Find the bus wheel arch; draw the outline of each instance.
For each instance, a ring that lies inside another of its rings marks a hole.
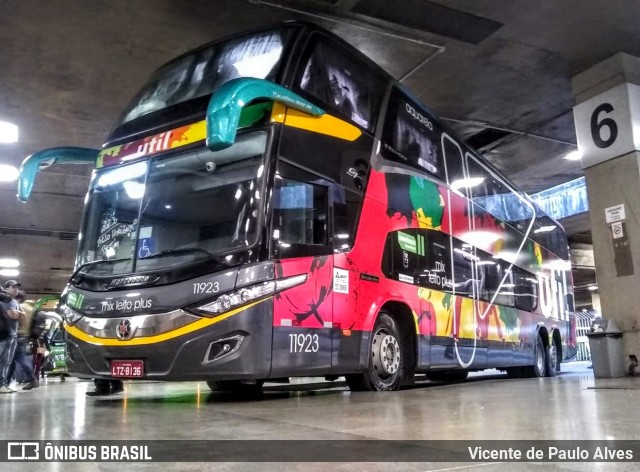
[[[388,391],[399,390],[408,375],[413,373],[415,365],[415,336],[411,330],[413,316],[408,306],[397,302],[391,302],[384,305],[377,315],[366,352],[368,356],[364,373],[346,375],[347,383],[352,391]]]

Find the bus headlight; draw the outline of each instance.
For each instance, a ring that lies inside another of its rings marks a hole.
[[[301,284],[305,282],[307,278],[307,274],[301,274],[295,276],[273,281],[269,281],[259,284],[242,288],[236,291],[221,295],[213,301],[197,307],[196,310],[205,315],[218,315],[251,302],[274,294],[278,292]]]
[[[66,323],[71,326],[77,323],[83,316],[83,315],[73,310],[68,306],[68,305],[64,304],[60,306],[58,311],[63,318]]]

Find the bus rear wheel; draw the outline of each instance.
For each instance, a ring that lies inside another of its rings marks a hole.
[[[206,382],[209,388],[214,392],[233,393],[248,396],[260,395],[262,392],[262,387],[265,382],[260,380],[254,381],[246,381],[232,380],[214,381],[210,380]]]
[[[559,369],[559,361],[560,363],[559,354],[559,350],[555,340],[551,340],[550,345],[547,349],[546,354],[546,376],[551,377],[555,377]]]
[[[538,335],[534,351],[534,366],[529,366],[524,368],[524,372],[526,377],[545,377],[547,372],[548,360],[548,350],[545,346],[542,337]]]
[[[352,391],[392,391],[400,389],[404,371],[404,361],[401,335],[396,320],[387,313],[381,312],[377,319],[373,331],[370,345],[368,366],[364,373],[347,375],[345,380]]]

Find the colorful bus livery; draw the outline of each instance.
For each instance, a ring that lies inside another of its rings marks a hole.
[[[496,367],[515,375],[553,376],[576,343],[570,327],[573,303],[567,244],[562,228],[449,131],[406,90],[365,57],[332,34],[313,25],[293,22],[223,40],[185,54],[158,70],[125,111],[102,151],[73,148],[45,150],[24,160],[19,183],[19,197],[26,201],[41,161],[96,163],[85,206],[76,266],[63,297],[68,371],[82,377],[172,380],[206,380],[213,390],[257,390],[265,380],[304,376],[345,377],[352,390],[396,390],[422,372],[434,379],[464,378],[469,371]]]

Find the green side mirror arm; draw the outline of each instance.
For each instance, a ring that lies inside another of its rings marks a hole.
[[[88,163],[95,164],[99,151],[94,149],[71,147],[58,147],[37,152],[27,157],[22,163],[19,172],[17,198],[25,203],[28,200],[34,184],[37,173],[44,164],[75,163],[83,164]]]
[[[206,145],[212,151],[217,151],[229,147],[234,143],[242,109],[246,105],[257,99],[262,99],[280,102],[287,106],[315,116],[322,116],[325,111],[291,91],[281,86],[267,80],[251,78],[238,78],[225,83],[220,89],[216,91],[209,102],[206,119],[207,125],[207,132]]]

